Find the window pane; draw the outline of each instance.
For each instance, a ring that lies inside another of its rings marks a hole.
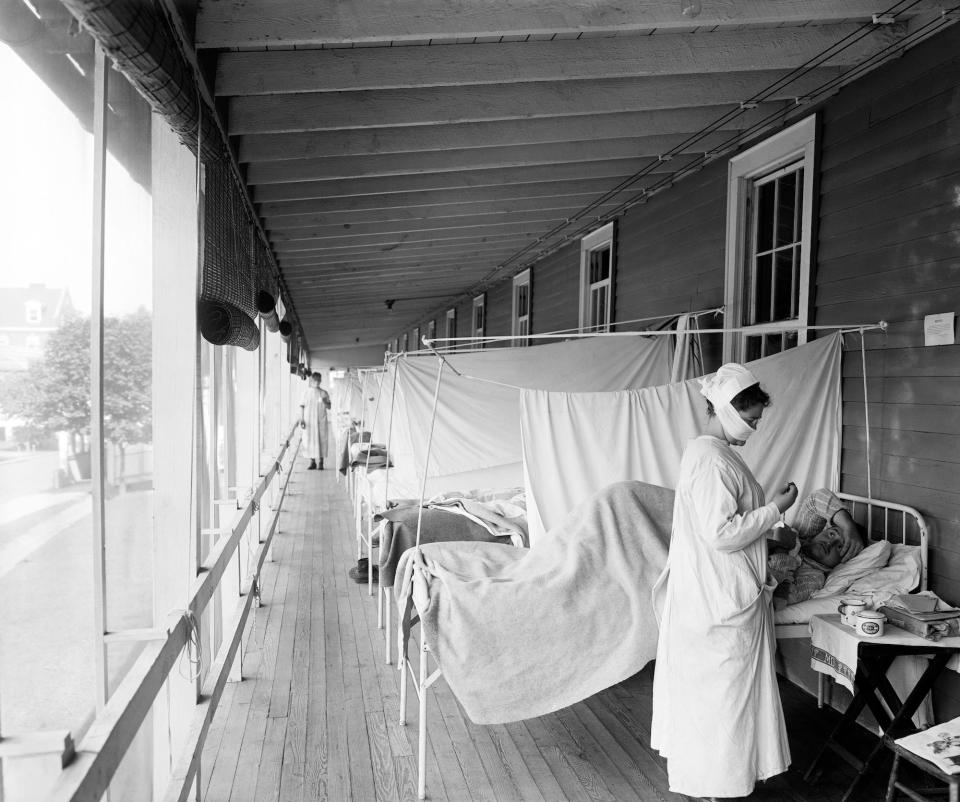
[[[104,391],[104,468],[107,626],[110,631],[149,627],[153,624],[153,568],[152,307],[151,111],[147,103],[118,72],[109,72],[108,86],[106,198],[105,204],[104,341],[103,373]],[[123,660],[108,661],[111,687],[128,665]]]
[[[795,226],[798,206],[796,194],[798,171],[783,176],[778,180],[779,188],[777,195],[777,210],[776,221],[777,239],[776,246],[780,246],[795,242],[800,230]]]
[[[773,245],[773,226],[775,205],[776,185],[774,180],[758,186],[756,197],[757,208],[756,213],[756,249],[758,253],[770,250]]]
[[[762,354],[762,337],[758,336],[747,336],[743,339],[745,340],[745,352],[744,361],[751,361],[761,358]]]
[[[48,51],[42,25],[30,15],[36,30],[13,50],[0,40],[0,103],[8,123],[0,127],[0,149],[5,155],[0,211],[0,292],[8,318],[0,360],[0,611],[0,732],[11,735],[44,729],[71,728],[78,741],[91,720],[95,705],[93,626],[92,509],[90,490],[90,343],[92,211],[92,39],[80,30],[74,38],[55,30],[56,40],[69,45],[76,67],[68,63],[65,53]],[[34,780],[25,782],[19,759],[3,760],[4,799],[44,798],[46,789]],[[63,75],[64,82],[50,88],[37,75]],[[59,767],[42,760],[45,778],[56,778]],[[9,11],[27,8],[19,3]]]
[[[754,324],[769,322],[771,318],[772,272],[773,256],[767,255],[755,259],[755,274],[754,293],[752,307],[753,311],[749,323]]]
[[[773,320],[784,320],[794,318],[797,305],[797,298],[798,288],[794,279],[794,249],[776,252],[774,256]]]

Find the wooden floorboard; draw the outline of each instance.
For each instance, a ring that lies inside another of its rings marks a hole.
[[[352,504],[331,471],[305,471],[301,464],[294,472],[272,555],[261,575],[262,607],[253,609],[240,682],[228,683],[208,735],[201,764],[202,799],[215,802],[413,802],[417,797],[418,700],[410,682],[405,726],[399,723],[400,672],[385,662],[384,631],[377,628],[377,598],[346,575],[356,561]],[[649,746],[653,667],[649,666],[635,676],[569,708],[536,719],[484,727],[471,722],[441,677],[428,694],[427,798],[460,802],[682,802],[689,798],[670,792],[665,761]],[[814,786],[804,782],[801,775],[838,716],[833,710],[818,710],[813,698],[783,681],[781,688],[794,762],[790,771],[757,786],[749,802],[840,802],[853,770],[835,760],[825,763],[823,776]],[[883,765],[859,796],[860,802],[882,798],[887,766]],[[854,751],[864,755],[870,742],[868,733],[855,733]]]

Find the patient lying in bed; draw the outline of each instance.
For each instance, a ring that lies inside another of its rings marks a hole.
[[[768,569],[778,583],[774,596],[775,609],[805,601],[824,586],[828,575],[837,565],[848,561],[863,549],[865,534],[836,496],[827,489],[819,489],[806,498],[801,507],[796,529],[785,526],[772,530],[769,537],[770,553],[768,559]]]

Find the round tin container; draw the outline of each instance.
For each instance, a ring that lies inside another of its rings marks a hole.
[[[869,637],[879,637],[883,635],[886,618],[883,614],[875,611],[867,610],[857,613],[855,628],[856,632],[862,636]]]

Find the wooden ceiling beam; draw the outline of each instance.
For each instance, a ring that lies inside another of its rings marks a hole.
[[[311,226],[294,229],[274,230],[267,235],[273,243],[313,240],[342,239],[374,236],[423,234],[428,236],[444,234],[451,231],[476,231],[480,234],[536,227],[545,230],[567,221],[568,217],[549,212],[530,212],[525,214],[497,214],[471,217],[437,218],[415,222],[406,221],[390,223],[374,223],[345,226]],[[593,217],[601,212],[595,210]]]
[[[718,26],[750,26],[840,22],[852,19],[871,19],[871,15],[887,8],[869,0],[746,0],[735,3],[706,2],[696,17],[683,15],[677,0],[647,0],[641,3],[586,3],[576,0],[544,4],[536,0],[485,0],[481,3],[459,4],[453,12],[448,0],[355,0],[348,5],[338,0],[201,0],[197,7],[196,43],[199,48],[218,48],[406,42],[471,41],[476,38],[601,34],[663,30],[684,32]],[[922,0],[910,12],[936,10],[936,2]]]
[[[404,245],[388,244],[384,246],[341,248],[333,249],[315,248],[305,251],[290,251],[278,254],[278,259],[292,258],[297,259],[321,259],[331,262],[335,260],[340,262],[359,261],[381,256],[393,258],[399,263],[405,259],[416,259],[421,257],[438,256],[448,257],[452,260],[485,257],[493,253],[514,252],[518,247],[516,239],[504,242],[488,242],[484,241],[465,243],[461,241],[428,244],[422,243],[412,243]]]
[[[510,185],[561,181],[570,183],[571,188],[575,188],[575,182],[605,178],[612,179],[611,186],[616,186],[618,180],[644,170],[657,177],[674,172],[691,161],[691,157],[681,156],[670,162],[652,164],[649,158],[601,161],[582,164],[570,164],[400,176],[361,178],[350,180],[310,181],[292,183],[252,186],[256,202],[313,198],[328,198],[415,192],[435,190],[461,190],[471,193],[481,187],[488,187],[501,193]]]
[[[228,126],[230,135],[413,125],[442,124],[585,115],[711,105],[737,104],[747,101],[788,76],[788,70],[763,70],[733,73],[681,75],[587,81],[332,93],[311,93],[229,98]],[[843,68],[820,67],[796,78],[761,99],[784,100],[809,95],[827,82],[840,77]]]
[[[809,62],[848,38],[850,43],[823,61],[824,66],[852,66],[906,35],[907,25],[874,26],[870,35],[858,39],[863,24],[846,23],[830,25],[710,32],[694,36],[632,35],[606,39],[600,45],[594,38],[544,41],[385,48],[288,50],[264,52],[226,52],[219,55],[216,76],[216,95],[229,96],[353,91],[580,80],[792,68],[796,64]]]
[[[304,279],[319,275],[328,268],[345,273],[372,270],[392,271],[402,273],[413,271],[440,269],[453,265],[460,266],[476,266],[496,263],[500,259],[508,256],[514,251],[508,247],[501,249],[492,249],[481,254],[462,255],[458,253],[446,255],[423,255],[397,259],[375,257],[351,259],[334,259],[312,257],[287,261],[284,275],[292,280]]]
[[[462,242],[465,246],[507,241],[515,241],[524,242],[530,239],[534,239],[543,233],[544,227],[531,226],[518,226],[506,231],[494,230],[490,233],[477,232],[472,229],[449,229],[443,232],[415,232],[403,235],[392,234],[372,235],[360,239],[340,237],[314,238],[292,241],[274,242],[273,246],[277,254],[287,254],[309,252],[335,252],[343,249],[360,251],[365,250],[388,250],[412,247],[433,248]]]
[[[265,202],[258,205],[259,214],[264,219],[281,219],[286,216],[339,213],[380,212],[387,214],[429,214],[431,209],[442,210],[474,207],[479,211],[493,211],[526,208],[523,204],[567,203],[567,199],[586,196],[588,202],[615,186],[619,182],[613,177],[602,177],[597,179],[568,181],[549,181],[499,186],[413,192],[399,192],[324,199],[316,198]]]
[[[538,144],[584,140],[598,141],[643,135],[651,136],[703,130],[728,116],[730,106],[708,106],[703,108],[678,108],[564,117],[559,121],[552,118],[497,121],[443,125],[385,127],[347,130],[245,135],[238,137],[238,156],[241,162],[257,162],[337,156],[385,154]],[[786,105],[784,101],[762,103],[756,108],[743,110],[723,123],[720,130],[733,131],[745,130],[761,123]]]
[[[609,160],[622,160],[641,157],[656,157],[669,151],[681,140],[694,138],[695,131],[673,135],[646,136],[596,141],[573,141],[557,143],[400,154],[314,158],[295,161],[276,161],[248,164],[247,179],[251,184],[259,185],[317,180],[329,180],[454,172],[469,170],[514,168]],[[739,141],[740,133],[728,131],[708,134],[697,138],[678,152],[700,154],[732,147]]]
[[[529,208],[447,216],[441,213],[444,207],[433,207],[434,213],[396,219],[372,219],[367,215],[341,215],[288,217],[276,218],[280,222],[277,226],[265,220],[264,229],[278,240],[288,236],[301,237],[310,232],[321,234],[331,234],[338,231],[356,236],[372,233],[399,232],[418,230],[434,230],[457,225],[483,226],[511,222],[535,222],[562,221],[577,213],[586,205],[595,199],[583,195],[583,202],[558,208],[548,208],[554,204],[546,206],[530,204]],[[599,206],[596,214],[615,207],[615,202],[611,201]]]
[[[266,217],[262,218],[265,230],[272,231],[281,231],[324,226],[348,226],[352,229],[365,225],[394,225],[399,224],[416,225],[442,218],[448,220],[459,218],[486,217],[494,215],[516,216],[520,219],[529,214],[549,214],[562,217],[569,217],[597,199],[597,194],[581,194],[552,198],[531,198],[497,204],[491,202],[471,204],[467,203],[414,207],[407,209],[381,209],[352,212],[330,212],[323,214],[307,214]],[[604,208],[611,208],[616,202],[612,200],[600,205]]]

